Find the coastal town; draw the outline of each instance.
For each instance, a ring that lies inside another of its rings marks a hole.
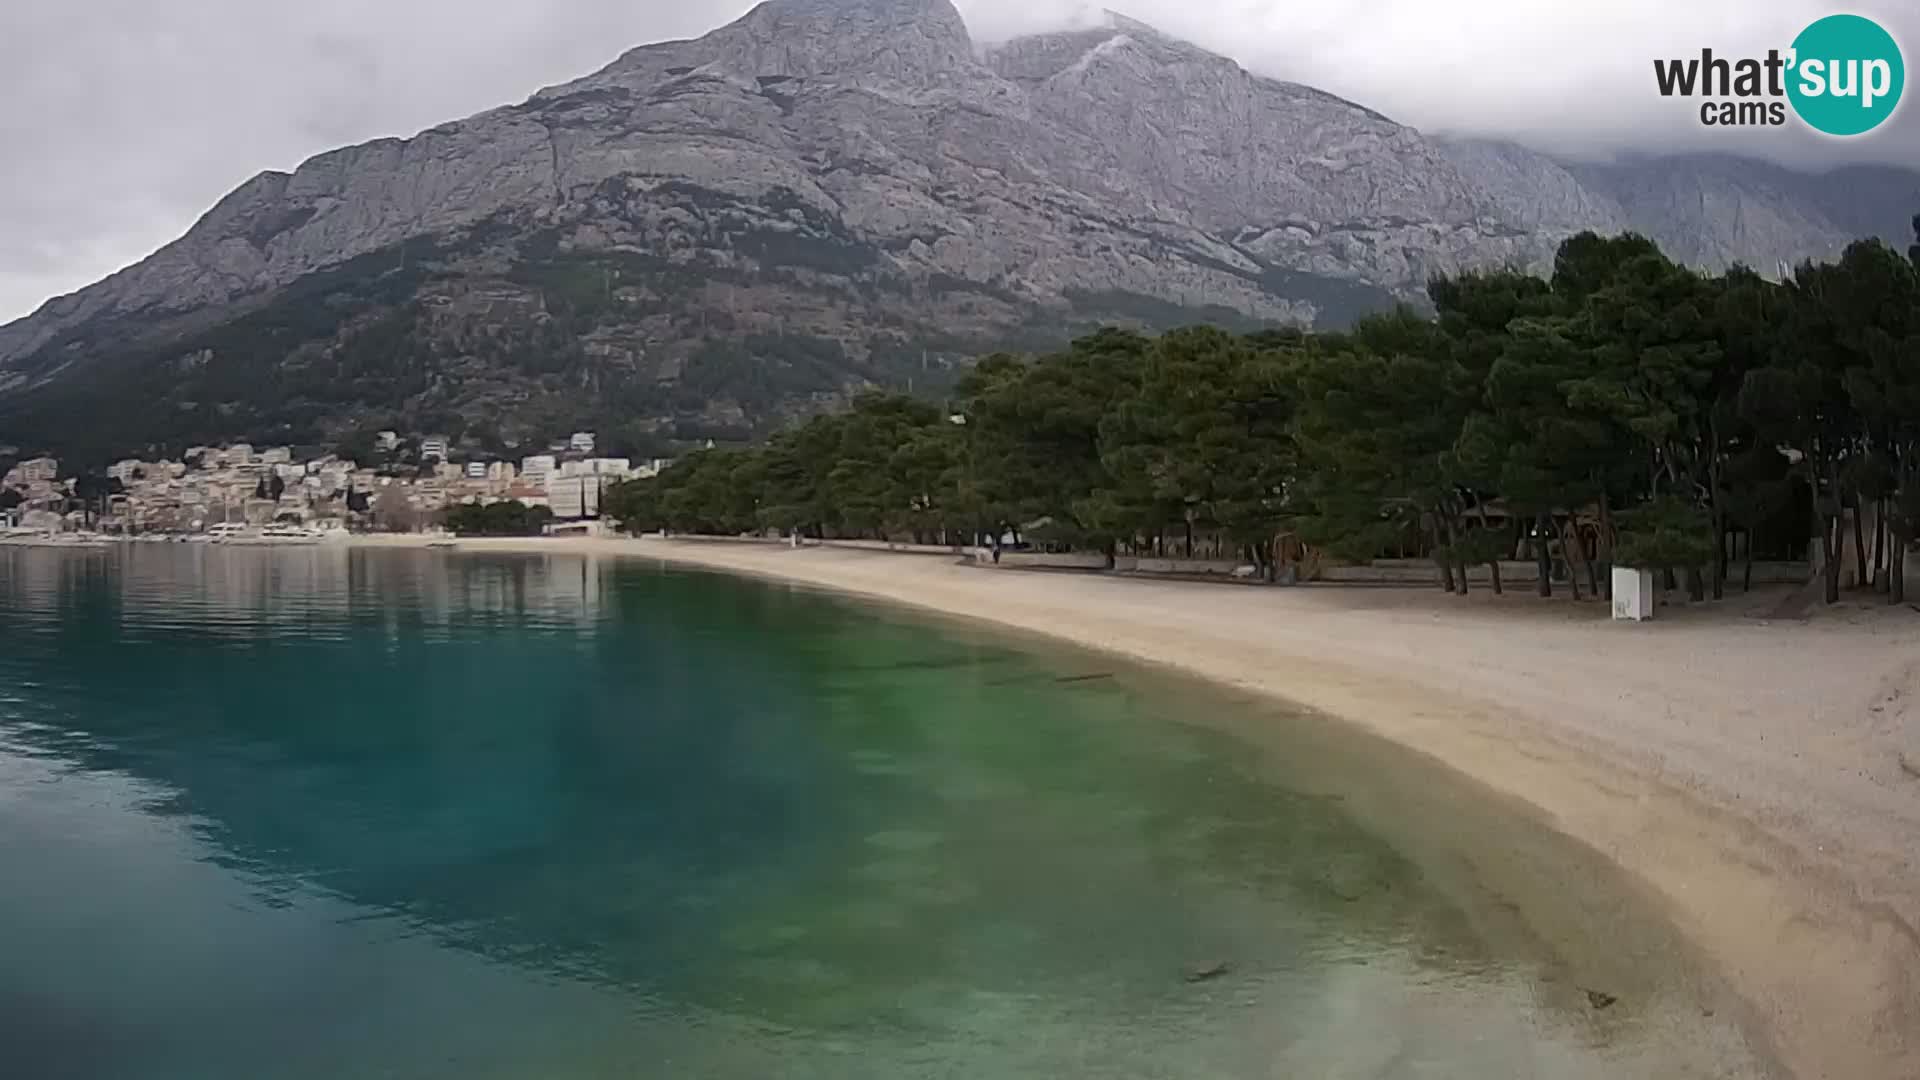
[[[355,460],[330,452],[301,453],[289,446],[258,447],[244,442],[187,448],[178,458],[123,458],[99,474],[63,472],[60,460],[49,455],[20,460],[0,475],[0,538],[51,539],[105,536],[267,536],[309,539],[352,532],[416,532],[436,529],[453,508],[514,502],[543,511],[551,529],[588,532],[597,527],[601,497],[611,484],[658,475],[670,462],[599,455],[593,432],[576,432],[516,460],[462,452],[444,435],[407,436],[384,430],[373,440],[371,460]]]

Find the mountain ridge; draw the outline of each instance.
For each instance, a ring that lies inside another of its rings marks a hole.
[[[340,398],[301,375],[300,425],[335,430],[367,410],[482,416],[492,427],[528,428],[516,412],[566,412],[565,394],[598,394],[597,419],[618,399],[663,433],[685,423],[751,433],[867,384],[935,381],[974,352],[1036,344],[1105,320],[1332,324],[1418,296],[1430,275],[1489,265],[1541,266],[1562,237],[1580,229],[1647,231],[1682,258],[1711,268],[1742,260],[1761,267],[1834,254],[1852,235],[1832,218],[1900,222],[1766,170],[1577,165],[1506,143],[1433,138],[1325,92],[1265,76],[1119,15],[1098,26],[977,45],[949,0],[773,0],[703,37],[634,47],[597,72],[405,139],[385,138],[318,154],[291,172],[261,172],[219,201],[184,236],[137,264],[0,328],[0,430],[39,428],[28,414],[51,400],[82,411],[118,390],[81,384],[130,378],[177,422],[139,425],[156,434],[265,422],[267,412],[265,375],[207,375],[239,364],[300,371],[356,368],[362,323],[393,322],[392,378]],[[734,376],[702,374],[724,352],[734,367],[794,365],[794,351],[813,355],[787,392],[749,401]],[[562,349],[571,384],[524,358],[507,365],[495,352]],[[232,331],[248,320],[274,322],[270,335]],[[369,396],[425,383],[398,403]],[[1884,170],[1889,204],[1906,181]]]

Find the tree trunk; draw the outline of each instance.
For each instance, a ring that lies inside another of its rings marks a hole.
[[[1716,424],[1710,413],[1708,428],[1709,435],[1707,476],[1710,524],[1714,540],[1714,548],[1710,567],[1712,595],[1715,601],[1724,600],[1724,585],[1727,574],[1725,545],[1726,541],[1725,519],[1721,502],[1720,467],[1719,453],[1721,445]]]
[[[1825,559],[1823,566],[1825,576],[1824,597],[1826,604],[1836,604],[1840,598],[1841,549],[1845,523],[1845,509],[1839,475],[1839,462],[1829,457],[1826,463],[1825,490],[1833,501],[1833,514],[1828,514],[1821,510],[1823,552]],[[1822,493],[1817,483],[1814,491],[1817,507]]]
[[[1539,514],[1536,518],[1536,525],[1539,536],[1535,545],[1535,553],[1538,576],[1537,595],[1542,598],[1551,598],[1553,594],[1551,576],[1552,564],[1550,544],[1554,531],[1549,514]]]
[[[1583,575],[1587,575],[1591,581],[1590,567],[1580,538],[1576,519],[1570,517],[1560,537],[1563,557],[1569,569],[1569,585],[1573,600],[1578,601],[1583,600],[1579,579]],[[1597,590],[1592,594],[1597,596]]]
[[[1499,553],[1496,552],[1488,564],[1490,571],[1492,592],[1496,595],[1504,595],[1504,590]],[[1477,501],[1477,507],[1482,529],[1490,531],[1484,500]]]
[[[1915,466],[1920,460],[1920,445],[1910,443],[1904,448],[1905,464],[1898,472],[1897,497],[1903,500],[1899,503],[1900,515],[1889,527],[1889,603],[1902,604],[1906,601],[1905,578],[1908,550],[1914,534],[1915,522],[1904,512],[1911,507],[1909,499],[1920,486],[1920,467]]]
[[[1887,593],[1889,585],[1887,554],[1888,526],[1887,521],[1889,499],[1883,497],[1876,502],[1876,523],[1874,532],[1873,573],[1873,586],[1876,592]]]
[[[1589,595],[1597,597],[1599,593],[1591,562],[1587,557],[1576,518],[1570,517],[1561,538],[1563,554],[1568,564],[1571,590],[1576,601],[1582,599],[1578,578],[1584,575],[1588,580],[1590,588]]]
[[[1601,489],[1598,500],[1600,517],[1596,548],[1597,566],[1605,598],[1611,603],[1612,597],[1613,538],[1610,500],[1606,491]]]
[[[1713,516],[1714,547],[1712,563],[1710,567],[1712,598],[1716,601],[1724,600],[1725,582],[1728,575],[1728,559],[1726,549],[1728,537],[1716,504]]]
[[[1451,509],[1444,511],[1444,520],[1448,542],[1449,552],[1446,559],[1458,569],[1459,593],[1463,596],[1470,595],[1469,567],[1458,555],[1458,533]]]
[[[1701,569],[1697,566],[1691,565],[1685,568],[1685,574],[1688,592],[1689,600],[1696,603],[1704,601],[1706,596],[1705,583],[1702,576]]]
[[[1889,602],[1897,605],[1905,602],[1905,571],[1907,548],[1910,539],[1900,530],[1894,530],[1895,541],[1891,554]]]
[[[1864,501],[1857,498],[1852,513],[1853,536],[1856,550],[1857,588],[1869,588],[1871,580],[1869,574],[1863,521]]]
[[[1432,555],[1439,569],[1444,589],[1449,594],[1456,592],[1457,588],[1451,562],[1442,549],[1444,545],[1442,541],[1437,511],[1428,514],[1426,523],[1432,551]]]
[[[1843,526],[1841,520],[1822,514],[1821,542],[1823,556],[1824,598],[1826,604],[1836,604],[1840,598],[1840,563],[1838,537]]]

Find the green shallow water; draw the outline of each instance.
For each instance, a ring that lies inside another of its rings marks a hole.
[[[1476,847],[1521,851],[1519,877],[1548,878],[1584,864],[1501,830],[1499,809],[1462,794],[1428,800],[1444,783],[1299,716],[1102,660],[780,586],[588,557],[134,546],[94,551],[0,550],[0,1068],[8,1078],[976,1077],[1687,1077],[1760,1075],[1736,1029],[1698,1007],[1692,977],[1662,963],[1666,940],[1627,916],[1529,915],[1475,872]],[[1621,1003],[1595,1011],[1580,984],[1598,969]],[[1423,833],[1418,818],[1439,804],[1456,828]],[[1230,972],[1196,984],[1185,974],[1223,962]]]

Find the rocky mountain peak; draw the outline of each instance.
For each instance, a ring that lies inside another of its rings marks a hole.
[[[302,442],[367,421],[442,430],[458,415],[515,438],[574,428],[757,434],[860,386],[935,387],[974,354],[1047,345],[1104,323],[1341,324],[1404,299],[1417,302],[1432,275],[1485,266],[1547,267],[1558,241],[1579,229],[1639,229],[1699,265],[1770,265],[1833,254],[1864,228],[1902,235],[1920,180],[1911,172],[1816,182],[1746,162],[1576,167],[1515,146],[1440,141],[1320,90],[1270,78],[1125,16],[976,49],[952,0],[773,0],[698,39],[641,45],[597,72],[468,119],[318,155],[290,174],[264,173],[222,200],[183,237],[130,268],[0,329],[0,436],[55,448],[93,431],[102,447],[244,436]]]
[[[767,0],[736,22],[710,36],[724,42],[725,62],[757,77],[860,76],[920,84],[974,65],[972,43],[963,19],[950,0]]]
[[[982,47],[981,56],[1002,78],[1032,84],[1071,70],[1082,70],[1103,59],[1109,59],[1129,50],[1163,63],[1186,59],[1231,61],[1174,38],[1145,23],[1107,9],[1089,25],[1074,26],[1053,31],[1024,35]]]

